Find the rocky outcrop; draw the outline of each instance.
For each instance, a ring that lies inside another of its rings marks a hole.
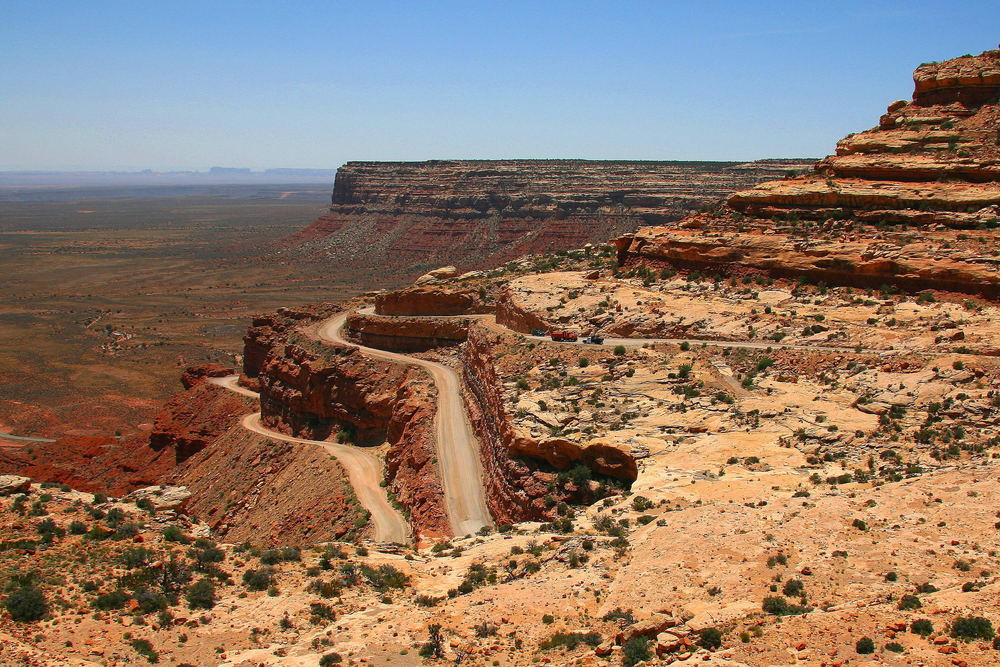
[[[764,183],[732,195],[718,214],[693,216],[678,224],[645,229],[617,240],[620,263],[663,262],[681,268],[724,273],[734,267],[750,267],[778,277],[806,277],[832,284],[865,287],[893,286],[905,290],[937,289],[995,297],[1000,295],[1000,263],[994,255],[995,229],[1000,226],[1000,87],[1000,51],[988,51],[977,57],[968,56],[919,67],[914,75],[915,89],[912,102],[892,102],[876,128],[849,136],[838,143],[836,154],[818,162],[813,174]],[[903,233],[873,231],[895,225],[904,227]],[[923,228],[922,236],[906,233],[907,226]],[[962,234],[949,233],[946,228],[971,230]]]
[[[157,511],[166,510],[183,511],[192,494],[188,488],[183,486],[173,486],[155,485],[137,489],[126,496],[123,500],[137,503],[147,501],[153,509]]]
[[[419,352],[439,347],[457,345],[465,340],[471,320],[461,318],[391,317],[352,314],[347,320],[346,329],[349,338],[363,345],[379,349],[402,352]]]
[[[306,546],[317,542],[353,538],[363,536],[367,522],[365,512],[355,496],[346,473],[334,457],[318,447],[270,440],[236,426],[223,434],[211,445],[190,458],[168,476],[170,483],[187,487],[192,494],[185,506],[186,512],[209,525],[219,538],[235,543],[247,542],[256,546]]]
[[[468,314],[476,314],[492,312],[492,307],[485,302],[485,295],[476,290],[464,289],[460,285],[445,287],[431,286],[418,286],[376,294],[375,299],[375,313],[382,315],[413,316],[448,316]]]
[[[190,366],[181,374],[181,383],[185,389],[189,389],[206,378],[223,377],[231,375],[236,371],[231,367],[227,367],[217,363],[205,363],[200,365]]]
[[[929,63],[921,65],[914,73],[915,90],[913,97],[915,104],[923,106],[945,105],[955,103],[968,107],[978,106],[990,102],[996,102],[1000,95],[1000,50],[986,51],[979,56],[965,56],[940,63]]]
[[[496,321],[500,325],[517,332],[528,333],[534,330],[548,331],[552,327],[551,323],[535,312],[528,308],[524,307],[515,299],[512,291],[508,287],[497,296]]]
[[[989,297],[1000,296],[1000,260],[983,252],[947,246],[947,242],[902,234],[886,235],[874,238],[859,236],[837,239],[826,239],[820,236],[806,239],[778,233],[746,232],[716,232],[655,228],[645,228],[634,235],[617,240],[621,265],[662,262],[676,267],[699,271],[731,273],[734,267],[748,267],[776,277],[796,278],[801,276],[817,282],[876,289],[888,285],[913,292],[929,289],[980,294]]]
[[[26,493],[30,490],[31,482],[31,478],[15,475],[0,475],[0,496],[5,496],[22,493]]]
[[[273,347],[284,345],[286,333],[295,327],[310,322],[315,322],[330,316],[340,309],[336,306],[329,304],[321,305],[297,309],[279,308],[276,312],[257,316],[253,320],[244,337],[244,373],[246,377],[256,378]]]
[[[208,446],[239,421],[239,417],[254,410],[252,401],[214,385],[203,382],[172,397],[156,415],[152,433],[126,439],[111,437],[68,437],[49,443],[32,444],[31,451],[17,450],[0,459],[0,472],[10,472],[29,476],[38,481],[65,484],[82,491],[120,496],[141,487],[157,485],[181,463]]]
[[[634,230],[642,226],[676,220],[705,207],[715,205],[729,193],[782,174],[811,167],[813,159],[760,161],[751,163],[552,160],[436,161],[420,162],[350,162],[338,169],[329,212],[291,239],[281,255],[342,266],[354,275],[369,274],[374,281],[387,274],[422,275],[428,268],[450,264],[462,270],[492,266],[524,255],[576,248]]]
[[[258,375],[262,420],[267,426],[312,439],[323,439],[333,434],[362,446],[377,446],[387,442],[386,465],[386,486],[408,512],[417,537],[448,534],[449,528],[441,484],[435,461],[434,418],[436,411],[434,384],[427,375],[417,367],[380,361],[365,355],[354,347],[329,345],[310,339],[298,332],[287,331],[279,337],[284,342],[271,346]]]
[[[1000,113],[1000,50],[920,66],[914,74],[915,88],[912,102],[892,102],[876,128],[846,137],[838,143],[836,154],[818,162],[812,175],[761,184],[749,190],[737,192],[726,202],[730,208],[753,216],[821,219],[842,218],[864,211],[867,222],[888,218],[890,222],[926,223],[926,213],[942,213],[934,219],[957,226],[971,226],[997,218],[996,204],[1000,204],[1000,149],[997,142]]]
[[[558,472],[578,463],[586,465],[596,473],[631,481],[637,477],[637,463],[629,454],[613,446],[596,441],[584,445],[561,438],[533,438],[515,427],[505,407],[502,381],[493,362],[493,345],[498,335],[482,327],[471,327],[465,348],[462,381],[468,415],[480,443],[487,500],[492,515],[498,523],[551,519],[553,502],[580,502],[590,490],[559,481]]]
[[[156,415],[149,438],[149,447],[155,452],[165,452],[175,463],[181,463],[213,441],[237,423],[242,416],[252,411],[244,397],[212,384],[199,383],[186,392],[173,396]]]

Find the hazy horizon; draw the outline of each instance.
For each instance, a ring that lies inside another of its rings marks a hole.
[[[1000,6],[982,1],[949,6],[925,2],[841,3],[830,6],[806,6],[788,1],[761,7],[708,2],[692,7],[675,3],[620,5],[580,2],[486,4],[445,2],[423,8],[401,3],[311,4],[284,7],[220,1],[207,6],[190,2],[151,6],[112,2],[93,7],[58,1],[45,4],[8,2],[1,30],[7,65],[0,73],[5,100],[0,109],[0,171],[202,171],[213,165],[245,166],[257,171],[279,164],[329,170],[351,160],[502,159],[558,159],[736,160],[827,155],[842,136],[875,125],[887,102],[911,96],[911,70],[921,63],[995,48]]]

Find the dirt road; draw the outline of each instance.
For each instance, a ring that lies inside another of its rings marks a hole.
[[[383,478],[381,460],[361,448],[334,442],[312,440],[290,436],[267,428],[260,422],[260,412],[247,415],[240,421],[243,428],[274,440],[318,446],[335,456],[347,472],[354,491],[360,502],[370,513],[375,529],[375,540],[382,542],[408,543],[409,539],[409,527],[405,519],[389,502],[384,489],[379,485]],[[216,378],[208,378],[209,382],[245,396],[259,399],[259,394],[239,385],[237,375]]]
[[[358,347],[367,355],[393,362],[417,365],[430,373],[438,389],[438,408],[435,420],[437,452],[451,528],[455,535],[467,535],[492,524],[484,493],[478,442],[467,419],[461,397],[459,377],[454,370],[440,364],[400,354],[359,345],[345,339],[341,333],[349,313],[341,313],[322,323],[316,330],[320,338],[331,342]]]

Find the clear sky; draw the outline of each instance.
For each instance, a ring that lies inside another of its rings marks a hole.
[[[873,126],[889,101],[912,95],[911,70],[920,63],[998,47],[1000,8],[998,0],[846,2],[585,1],[281,2],[202,0],[195,2],[0,0],[0,169],[203,169],[214,166],[333,168],[348,160],[418,160],[436,158],[531,158],[742,159],[827,155],[842,135]]]

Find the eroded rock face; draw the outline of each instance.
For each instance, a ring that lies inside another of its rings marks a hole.
[[[30,490],[31,478],[15,475],[0,475],[0,496],[5,496],[20,493],[26,493]]]
[[[809,239],[799,238],[791,234],[729,231],[721,232],[651,227],[618,240],[620,263],[625,266],[637,263],[661,262],[680,268],[712,272],[722,269],[727,274],[734,266],[758,269],[774,277],[805,277],[830,284],[871,288],[892,285],[911,292],[929,289],[981,294],[992,298],[1000,294],[1000,260],[974,248],[968,250],[947,246],[952,234],[938,239],[900,235],[878,238],[859,236],[836,239],[825,239],[819,236]]]
[[[364,534],[363,512],[350,485],[346,471],[324,450],[311,445],[276,442],[236,426],[220,436],[212,445],[191,457],[169,474],[168,482],[188,488],[192,494],[185,507],[185,511],[210,525],[215,535],[233,543],[247,542],[259,546],[306,546],[317,542],[340,539],[354,539]]]
[[[777,276],[803,276],[833,284],[867,287],[894,286],[907,290],[937,289],[995,296],[1000,294],[1000,263],[992,254],[995,230],[1000,223],[1000,51],[988,51],[976,57],[963,57],[918,68],[914,75],[915,90],[912,102],[893,101],[877,127],[840,140],[835,154],[819,162],[811,175],[767,182],[732,195],[720,214],[695,216],[677,225],[644,229],[617,242],[621,264],[660,260],[679,267],[725,273],[729,267],[750,267]],[[874,232],[870,227],[903,226],[902,232]],[[943,231],[945,227],[977,231],[954,236]],[[922,236],[907,235],[907,227],[923,230]]]
[[[492,515],[498,523],[547,519],[552,517],[552,505],[545,500],[572,501],[583,490],[572,485],[560,484],[552,469],[565,470],[577,463],[584,464],[595,472],[630,481],[637,476],[637,462],[630,454],[617,447],[597,440],[583,444],[562,438],[536,438],[515,427],[505,407],[502,383],[493,362],[492,350],[494,334],[482,327],[471,327],[463,360],[463,385],[469,417],[480,443],[487,500]]]
[[[338,170],[329,212],[291,239],[286,253],[308,260],[339,263],[353,271],[366,270],[421,275],[428,266],[456,265],[461,270],[490,267],[524,255],[576,248],[648,225],[675,220],[717,202],[734,191],[785,173],[811,167],[813,159],[760,161],[751,163],[552,160],[441,161],[415,162],[349,162]]]
[[[375,295],[375,312],[380,315],[413,316],[449,316],[492,312],[492,307],[484,302],[478,291],[464,288],[457,286],[444,287],[438,286],[417,286],[383,293]]]
[[[418,537],[449,534],[449,526],[443,502],[443,493],[435,462],[434,436],[435,394],[433,382],[419,368],[372,359],[353,347],[328,345],[308,338],[288,327],[280,331],[255,329],[252,345],[259,339],[271,342],[258,374],[262,419],[266,426],[311,439],[323,439],[338,432],[361,446],[374,446],[387,443],[386,476],[388,487],[410,511],[411,520]]]
[[[424,351],[438,347],[458,345],[466,339],[468,328],[471,320],[452,318],[443,319],[412,317],[395,317],[391,318],[353,314],[348,318],[346,327],[348,336],[353,340],[363,345],[379,349],[403,352]]]
[[[181,383],[185,389],[189,389],[206,378],[230,376],[236,371],[231,367],[227,367],[217,363],[205,363],[186,368],[181,377]]]
[[[208,383],[199,383],[187,391],[171,398],[157,414],[149,438],[149,447],[155,452],[165,452],[175,463],[181,463],[205,447],[238,422],[241,417],[250,411],[244,398],[225,389]]]
[[[183,486],[172,486],[156,485],[137,489],[126,496],[123,500],[134,502],[148,500],[156,511],[166,510],[182,511],[193,494],[188,488]]]

